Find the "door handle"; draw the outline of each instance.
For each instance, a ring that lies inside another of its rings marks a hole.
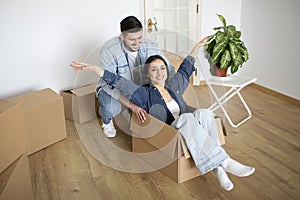
[[[154,19],[154,23],[150,17],[148,20],[148,24],[147,22],[148,27],[146,28],[148,28],[148,32],[151,33],[152,31],[152,27],[153,25],[156,32],[158,30],[157,26],[157,22],[155,16]]]

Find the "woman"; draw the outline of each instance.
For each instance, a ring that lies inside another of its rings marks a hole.
[[[227,175],[227,172],[240,177],[248,176],[255,172],[255,168],[244,165],[230,158],[220,144],[218,136],[218,131],[214,119],[215,114],[206,109],[199,109],[192,111],[187,105],[182,96],[189,83],[189,79],[195,69],[194,64],[199,48],[207,44],[207,36],[196,45],[188,56],[183,61],[174,77],[168,80],[168,68],[166,62],[161,56],[157,55],[149,57],[145,64],[145,68],[151,83],[143,86],[138,86],[123,78],[107,71],[98,66],[80,62],[74,62],[70,65],[76,70],[94,71],[98,75],[104,79],[108,84],[114,86],[124,96],[128,97],[130,101],[119,100],[124,103],[135,112],[143,123],[145,119],[144,111],[150,114],[179,130],[184,139],[196,165],[200,172],[204,174],[212,170],[217,177],[222,188],[228,191],[233,189],[233,184]],[[118,93],[115,98],[122,97]]]

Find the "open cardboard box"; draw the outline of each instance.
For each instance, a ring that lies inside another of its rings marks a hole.
[[[99,116],[98,113],[98,102],[96,99],[95,91],[96,85],[96,83],[92,84],[90,84],[80,87],[68,90],[65,90],[61,92],[61,94],[63,98],[65,110],[65,117],[68,119],[78,123],[83,123],[91,120],[94,119]]]
[[[1,129],[0,136],[0,173],[6,169],[10,165],[20,156],[27,150],[27,144],[25,128],[25,122],[24,115],[21,103],[15,103],[2,100],[0,103],[0,125]]]
[[[178,130],[164,123],[151,115],[147,115],[147,121],[143,124],[139,123],[136,116],[132,114],[132,118],[130,128],[132,132],[132,151],[135,153],[146,153],[150,152],[161,151],[161,154],[156,155],[165,155],[160,159],[166,160],[168,158],[171,164],[165,167],[160,169],[160,171],[173,180],[178,183],[181,183],[188,180],[201,175],[198,169],[195,165],[193,160],[187,148],[184,140]],[[216,122],[218,126],[219,133],[219,137],[221,145],[225,144],[225,140],[220,118],[216,118]],[[158,163],[153,162],[149,164],[156,168]]]
[[[32,154],[57,142],[67,137],[65,121],[63,100],[62,97],[49,88],[41,90],[14,97],[6,100],[13,103],[21,103],[25,118],[25,122],[27,139],[28,151],[28,155]]]

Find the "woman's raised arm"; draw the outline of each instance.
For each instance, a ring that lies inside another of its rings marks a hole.
[[[200,47],[208,44],[208,40],[207,42],[208,37],[206,37],[208,36],[204,37],[201,41],[197,43],[191,51],[189,55],[195,58],[198,56],[198,51]]]

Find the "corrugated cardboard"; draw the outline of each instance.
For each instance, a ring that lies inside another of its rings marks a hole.
[[[168,146],[168,148],[162,150],[164,154],[168,157],[172,159],[177,158],[173,163],[162,169],[160,171],[178,183],[181,183],[188,180],[200,175],[198,168],[196,167],[183,139],[178,131],[172,127],[164,123],[152,116],[147,115],[147,120],[144,124],[140,124],[137,119],[135,115],[132,115],[132,119],[131,123],[130,128],[132,132],[132,151],[136,153],[144,153],[156,151],[160,150],[161,152],[162,147]],[[219,131],[219,136],[221,145],[225,144],[225,141],[222,129],[222,127]],[[216,119],[219,128],[220,126],[220,119]],[[150,134],[157,133],[154,135]],[[154,163],[148,163],[151,164],[156,164]]]
[[[91,84],[77,88],[76,88],[69,90],[62,91],[61,94],[62,95],[64,100],[65,114],[66,118],[75,122],[79,123],[83,123],[91,120],[96,118],[97,116],[98,110],[96,110],[95,105],[97,105],[99,101],[95,101],[96,97],[95,93],[96,83],[95,84]]]
[[[0,101],[0,173],[16,160],[16,159],[26,151],[27,143],[25,131],[25,122],[24,115],[22,107],[20,103],[16,103],[5,101]]]
[[[7,101],[18,103],[19,101],[22,105],[25,116],[26,130],[27,134],[28,146],[28,153],[29,155],[38,151],[67,137],[66,130],[63,101],[62,97],[50,89],[48,88],[38,91],[29,93],[9,99]]]
[[[5,170],[0,174],[0,200],[31,200],[33,199],[31,183],[27,154],[23,154]]]

